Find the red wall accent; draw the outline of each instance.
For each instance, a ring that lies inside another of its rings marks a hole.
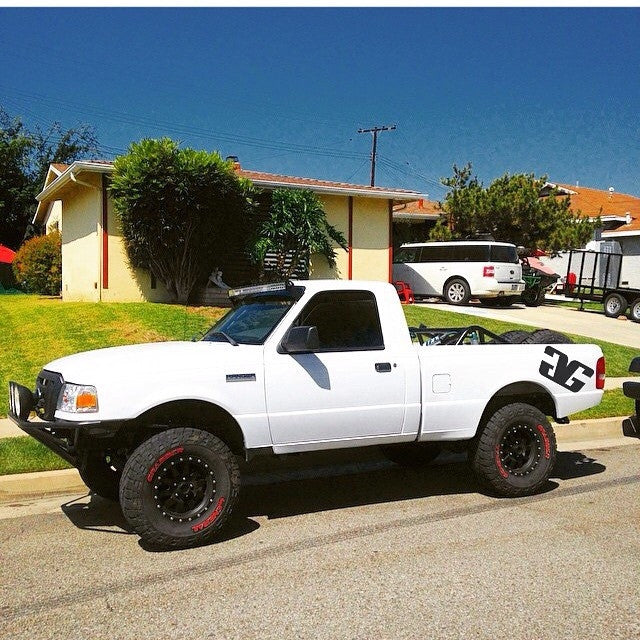
[[[349,196],[348,199],[348,279],[352,280],[353,260],[353,196]]]
[[[388,249],[389,271],[389,277],[388,281],[392,283],[393,263],[393,200],[389,198],[388,203],[388,219],[389,223],[388,236],[389,247]]]
[[[104,174],[101,176],[102,180],[102,238],[102,289],[108,289],[108,206],[107,179]]]

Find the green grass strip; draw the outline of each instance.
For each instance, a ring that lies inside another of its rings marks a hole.
[[[69,464],[38,441],[28,436],[19,436],[0,439],[0,476],[3,475],[71,468]]]

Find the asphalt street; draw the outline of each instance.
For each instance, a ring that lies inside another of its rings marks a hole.
[[[423,470],[406,470],[386,462],[372,450],[351,461],[349,452],[292,458],[280,467],[264,462],[249,474],[233,526],[226,538],[203,548],[168,553],[146,548],[127,530],[118,506],[96,498],[73,496],[0,506],[0,638],[40,638],[278,638],[394,638],[514,638],[520,640],[640,638],[640,445],[611,449],[560,453],[553,480],[544,494],[517,500],[496,499],[480,493],[462,461],[454,456]]]

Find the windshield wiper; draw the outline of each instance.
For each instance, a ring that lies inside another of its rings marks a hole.
[[[226,333],[222,331],[217,331],[213,332],[209,332],[208,337],[219,336],[223,337],[229,343],[234,346],[238,346],[239,343],[233,338]]]

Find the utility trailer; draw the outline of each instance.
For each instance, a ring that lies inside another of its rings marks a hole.
[[[605,316],[616,318],[624,313],[629,309],[631,319],[636,322],[640,322],[640,289],[621,286],[620,281],[623,255],[615,252],[600,252],[580,249],[570,251],[566,277],[564,294],[568,297],[580,300],[580,310],[584,310],[584,301],[593,301],[603,303]]]

